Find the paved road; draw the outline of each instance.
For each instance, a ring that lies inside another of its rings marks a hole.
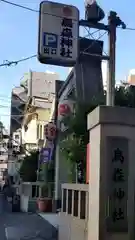
[[[1,240],[5,240],[6,239],[5,232],[5,226],[7,215],[6,210],[7,212],[7,207],[4,201],[4,197],[3,194],[0,193],[0,238]]]
[[[5,224],[4,226],[5,222],[5,217],[1,215],[0,216],[0,239],[2,240],[6,240],[7,239],[5,235]]]
[[[18,240],[22,237],[27,236],[35,236],[37,231],[41,233],[39,234],[43,237],[41,238],[35,238],[35,240],[45,239],[46,240],[55,240],[56,238],[56,229],[52,226],[46,221],[38,215],[37,214],[19,213],[5,213],[0,215],[0,240]],[[5,233],[6,231],[6,235]]]
[[[9,210],[3,208],[3,212],[2,209],[2,199],[0,196],[0,240],[19,240],[21,237],[26,236],[34,236],[36,232],[40,232],[42,238],[37,237],[35,240],[39,240],[43,239],[48,240],[55,240],[56,238],[56,229],[46,221],[37,214],[27,213],[13,213],[8,209]]]

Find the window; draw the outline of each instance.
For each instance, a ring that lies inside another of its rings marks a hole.
[[[4,155],[4,151],[0,151],[0,155]]]
[[[37,128],[37,139],[39,139],[39,133],[40,125],[38,123]]]
[[[44,139],[44,125],[40,124],[38,124],[37,127],[37,139]]]
[[[7,147],[7,143],[5,141],[3,144],[3,148],[6,148]]]
[[[19,135],[17,133],[15,136],[15,140],[19,140]]]
[[[40,139],[42,139],[42,125],[40,125]]]

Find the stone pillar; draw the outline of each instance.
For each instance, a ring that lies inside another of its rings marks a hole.
[[[109,240],[107,239],[116,240],[120,240],[134,239],[134,229],[135,207],[135,141],[135,109],[128,108],[114,107],[100,106],[88,115],[88,129],[90,132],[89,138],[90,142],[90,166],[89,201],[88,237],[88,240],[92,239],[93,240]]]

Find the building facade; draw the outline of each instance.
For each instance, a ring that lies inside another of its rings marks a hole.
[[[20,85],[12,90],[11,103],[11,110],[10,131],[10,135],[12,139],[10,142],[10,147],[9,162],[11,162],[9,169],[9,171],[13,173],[12,169],[15,169],[13,165],[16,161],[13,155],[13,149],[16,149],[17,159],[21,153],[17,150],[17,146],[22,145],[25,150],[25,147],[27,152],[36,148],[39,144],[44,141],[43,136],[43,131],[45,122],[47,122],[49,118],[49,113],[51,106],[55,93],[55,81],[59,79],[58,74],[54,73],[35,72],[31,71],[24,74],[20,81]]]
[[[2,131],[2,133],[3,131],[2,136],[0,143],[0,181],[4,180],[3,179],[4,174],[7,172],[8,164],[8,148],[9,134],[5,129],[4,127]]]
[[[71,71],[59,92],[58,99],[58,104],[64,103],[62,102],[66,100],[66,104],[71,105],[72,101],[74,104],[81,103],[91,104],[95,100],[102,98],[104,94],[103,85],[102,73],[101,62],[101,58],[103,46],[103,41],[95,41],[83,38],[80,38],[80,56],[75,66]],[[61,184],[68,182],[68,164],[67,160],[63,157],[60,149],[61,133],[62,129],[61,122],[57,117],[58,136],[57,137],[55,155],[55,199],[57,203],[61,197]]]

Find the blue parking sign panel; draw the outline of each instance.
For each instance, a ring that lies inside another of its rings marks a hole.
[[[48,33],[44,32],[43,35],[43,46],[46,47],[53,48],[57,49],[58,43],[58,36],[55,34]]]

